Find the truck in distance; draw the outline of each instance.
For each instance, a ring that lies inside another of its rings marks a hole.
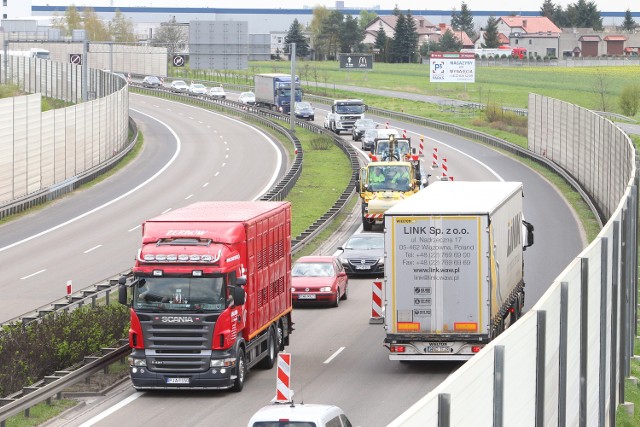
[[[343,132],[351,132],[354,125],[357,120],[365,118],[365,112],[367,108],[366,104],[360,99],[342,99],[340,100],[334,100],[331,108],[331,112],[328,113],[325,122],[325,127],[337,134]]]
[[[221,389],[242,390],[247,371],[254,366],[271,369],[277,358],[277,353],[287,345],[292,331],[291,310],[291,206],[289,202],[221,202],[198,202],[145,221],[142,228],[142,244],[135,261],[132,281],[128,284],[125,276],[120,279],[119,302],[129,305],[131,319],[129,342],[132,351],[129,359],[131,380],[135,389]]]
[[[267,74],[256,74],[254,77],[254,89],[256,106],[266,108],[286,114],[290,113],[291,89],[291,75],[280,73],[269,73]],[[294,102],[301,102],[303,97],[299,77],[295,75],[295,98]]]
[[[417,194],[391,207],[385,214],[385,279],[384,283],[385,305],[384,327],[386,334],[384,345],[390,350],[389,359],[402,361],[441,360],[461,361],[469,359],[520,317],[524,303],[524,249],[533,244],[533,227],[523,219],[522,203],[523,193],[522,182],[481,182],[437,181]]]

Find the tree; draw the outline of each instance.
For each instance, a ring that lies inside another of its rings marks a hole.
[[[360,27],[358,23],[358,19],[350,15],[345,16],[340,35],[340,44],[341,52],[350,53],[359,51],[361,42],[364,38],[364,32]]]
[[[494,16],[490,16],[487,21],[487,25],[484,31],[484,42],[482,45],[483,48],[498,48],[500,45],[499,38],[499,34],[497,24],[498,20]]]
[[[431,52],[435,52],[442,51],[440,48],[440,44],[439,43],[432,40],[429,40],[425,42],[420,46],[420,53],[422,57],[426,57],[427,58],[430,56]]]
[[[167,48],[169,54],[174,54],[178,52],[183,51],[188,40],[185,28],[177,23],[174,16],[170,21],[161,23],[160,27],[156,30],[151,43],[154,46],[162,46]]]
[[[595,3],[591,0],[588,4],[586,0],[578,0],[578,3],[568,4],[566,12],[569,23],[572,27],[592,28],[596,31],[603,31],[602,19]]]
[[[404,63],[413,62],[418,52],[418,36],[414,19],[410,12],[410,10],[406,16],[398,11],[397,19],[395,29],[395,34],[391,44],[392,48],[390,59],[393,62],[399,62]]]
[[[99,19],[93,8],[88,8],[88,7],[83,10],[83,16],[84,28],[86,32],[86,36],[88,40],[93,41],[111,41],[111,35],[108,26]]]
[[[304,35],[302,26],[296,18],[295,18],[285,38],[286,45],[284,50],[290,57],[290,43],[296,43],[296,57],[307,57],[310,52],[309,44],[307,39]]]
[[[451,27],[456,31],[463,31],[472,39],[476,37],[476,34],[474,29],[473,16],[466,3],[462,1],[460,12],[456,12],[455,8],[453,9],[451,17]]]
[[[540,15],[549,18],[556,26],[561,27],[565,27],[570,26],[567,15],[560,5],[556,5],[550,0],[545,0],[540,10]]]
[[[342,29],[343,27],[343,21],[344,15],[338,10],[331,10],[327,17],[322,23],[319,37],[323,42],[326,47],[326,51],[329,58],[334,59],[337,57]]]
[[[626,9],[624,20],[621,28],[625,31],[627,31],[632,32],[635,28],[637,24],[636,23],[632,16],[630,9]]]
[[[72,5],[68,7],[63,16],[54,16],[52,20],[52,27],[60,30],[66,36],[72,36],[73,30],[82,29],[83,27],[82,22],[82,18],[76,7]]]
[[[637,114],[640,107],[640,85],[636,84],[633,84],[623,87],[619,97],[619,104],[622,111],[626,116],[631,117],[635,116]]]
[[[314,59],[322,59],[325,57],[327,50],[326,41],[323,37],[322,32],[322,27],[325,20],[327,20],[330,12],[325,6],[318,6],[313,9],[313,17],[309,27],[313,43],[312,44],[314,48]]]
[[[381,20],[379,23],[379,28],[376,34],[376,37],[374,45],[375,48],[379,49],[380,54],[380,58],[382,58],[386,63],[387,57],[387,50],[389,42],[389,38],[386,33],[384,29]]]
[[[114,15],[109,25],[110,31],[114,41],[121,43],[131,43],[136,42],[136,38],[134,32],[134,27],[133,23],[131,19],[127,19],[122,12],[117,8]]]
[[[463,45],[462,41],[458,39],[450,29],[447,29],[441,37],[437,47],[438,50],[444,52],[458,52],[462,49]]]
[[[365,31],[367,26],[375,20],[378,16],[375,12],[373,12],[365,10],[361,10],[359,16],[358,20],[360,28],[363,32]]]
[[[597,110],[604,112],[608,111],[609,104],[609,100],[607,96],[609,92],[610,81],[609,76],[606,71],[600,68],[595,68],[595,80],[593,88],[593,92],[597,95],[599,99],[598,103]]]

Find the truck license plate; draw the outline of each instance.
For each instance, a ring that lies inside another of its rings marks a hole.
[[[451,351],[451,347],[447,346],[429,346],[424,349],[428,353],[450,353]]]
[[[167,385],[168,384],[189,384],[189,378],[166,378]]]
[[[360,270],[369,270],[371,267],[368,265],[357,265],[356,264],[355,269]]]
[[[316,295],[314,294],[299,294],[298,297],[298,299],[316,299]]]

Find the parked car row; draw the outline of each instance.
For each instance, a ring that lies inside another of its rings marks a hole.
[[[208,97],[214,99],[226,99],[226,93],[221,86],[216,86],[208,88],[204,85],[200,83],[194,83],[188,84],[183,80],[173,80],[170,84],[168,88],[171,92],[178,93],[185,93],[190,95]],[[165,87],[162,80],[156,76],[146,76],[142,81],[142,86],[146,88],[161,88]]]

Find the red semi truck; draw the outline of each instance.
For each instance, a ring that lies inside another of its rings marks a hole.
[[[129,359],[131,380],[135,389],[223,389],[242,390],[246,374],[254,365],[270,370],[277,359],[277,353],[287,345],[293,328],[291,317],[291,205],[287,202],[256,201],[252,202],[199,202],[143,222],[142,245],[138,252],[131,282],[124,277],[120,279],[119,302],[130,306],[131,319],[129,342],[132,351]]]

